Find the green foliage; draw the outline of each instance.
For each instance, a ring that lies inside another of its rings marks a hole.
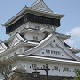
[[[26,76],[27,74],[25,70],[23,69],[16,69],[15,74],[14,75],[22,79],[22,80],[26,80]]]
[[[68,80],[69,79],[64,78],[64,80]]]
[[[78,69],[75,71],[76,75],[74,78],[74,80],[80,80],[80,70]]]
[[[12,71],[12,63],[14,63],[16,59],[12,58],[10,59],[6,59],[0,60],[0,74],[2,74],[5,79],[6,80],[7,80],[7,79],[9,75]]]
[[[7,78],[11,71],[12,67],[12,65],[8,62],[5,60],[1,61],[0,62],[0,72],[5,78],[7,80]]]

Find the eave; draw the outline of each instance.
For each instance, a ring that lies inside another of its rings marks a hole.
[[[65,40],[70,38],[71,36],[72,35],[67,35],[56,32],[55,31],[56,36],[60,39],[61,39]]]
[[[80,49],[77,49],[73,48],[71,49],[70,49],[72,53],[76,54],[80,52]]]
[[[23,56],[19,55],[21,56],[18,55],[19,58],[20,56],[20,58],[29,60],[34,61],[39,61],[49,63],[58,63],[67,64],[72,65],[70,64],[76,65],[80,65],[80,62],[76,61],[63,60],[61,59],[51,58],[38,56],[29,56],[21,55]]]
[[[11,48],[6,49],[6,51],[2,52],[0,55],[1,56],[7,55],[8,54],[12,52],[21,47],[28,46],[33,46],[33,47],[39,44],[37,43],[33,43],[29,41],[27,42],[20,41],[16,46],[14,46]]]
[[[13,40],[15,36],[10,37],[7,41],[6,39],[4,42],[5,43],[10,43],[12,40],[13,42]]]
[[[27,6],[25,6],[21,11],[11,18],[5,23],[1,25],[7,27],[9,25],[13,22],[19,17],[23,15],[24,15],[25,11],[27,10]]]
[[[51,34],[49,35],[48,36],[48,37],[41,41],[40,40],[40,44],[37,46],[33,48],[26,51],[25,54],[28,55],[32,54],[44,47],[53,40],[53,36],[56,40],[57,42],[58,40],[58,45],[62,48],[63,48],[66,53],[70,56],[77,61],[80,61],[80,59],[69,50],[69,48],[65,47],[63,42],[60,40],[59,41],[55,34]]]

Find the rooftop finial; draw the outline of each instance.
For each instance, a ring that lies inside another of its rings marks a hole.
[[[40,1],[44,1],[42,0],[37,0]]]

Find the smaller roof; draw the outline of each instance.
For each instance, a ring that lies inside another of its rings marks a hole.
[[[71,48],[73,49],[69,49],[75,54],[80,52],[80,49],[75,48]]]
[[[0,45],[5,49],[7,49],[8,48],[4,42],[2,41],[0,41]]]
[[[57,37],[65,40],[70,38],[72,36],[70,35],[66,35],[61,33],[55,32],[55,33]]]
[[[70,48],[72,47],[70,46],[64,42],[64,46]]]
[[[38,0],[32,4],[31,7],[33,9],[34,9],[46,12],[54,13],[51,9],[50,10],[46,4],[45,4],[43,0]]]
[[[28,59],[35,60],[39,61],[37,60],[44,61],[48,62],[47,61],[49,62],[53,62],[54,64],[54,62],[67,64],[76,64],[80,65],[80,62],[76,61],[65,60],[53,58],[46,57],[38,56],[25,56],[21,55],[23,56],[19,55],[21,56],[18,55],[18,57],[22,57]]]

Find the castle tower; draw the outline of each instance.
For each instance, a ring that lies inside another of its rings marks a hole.
[[[59,26],[60,28],[60,22],[61,18],[65,15],[61,14],[58,14],[54,12],[50,9],[48,7],[44,2],[43,0],[37,0],[29,7],[25,6],[22,10],[10,19],[4,24],[2,24],[6,29],[6,35],[7,33],[10,37],[9,39],[2,42],[1,40],[0,45],[0,57],[1,59],[5,58],[8,59],[14,57],[20,57],[21,60],[18,60],[15,64],[16,67],[17,65],[17,68],[24,67],[24,68],[28,73],[32,73],[34,68],[44,68],[46,63],[49,67],[50,68],[49,75],[54,76],[67,77],[71,77],[75,76],[75,68],[78,69],[80,69],[80,58],[75,55],[75,54],[80,52],[80,49],[71,48],[69,45],[64,42],[64,40],[68,39],[72,36],[56,32],[56,30]],[[41,76],[42,75],[45,75],[45,71],[40,71]]]

